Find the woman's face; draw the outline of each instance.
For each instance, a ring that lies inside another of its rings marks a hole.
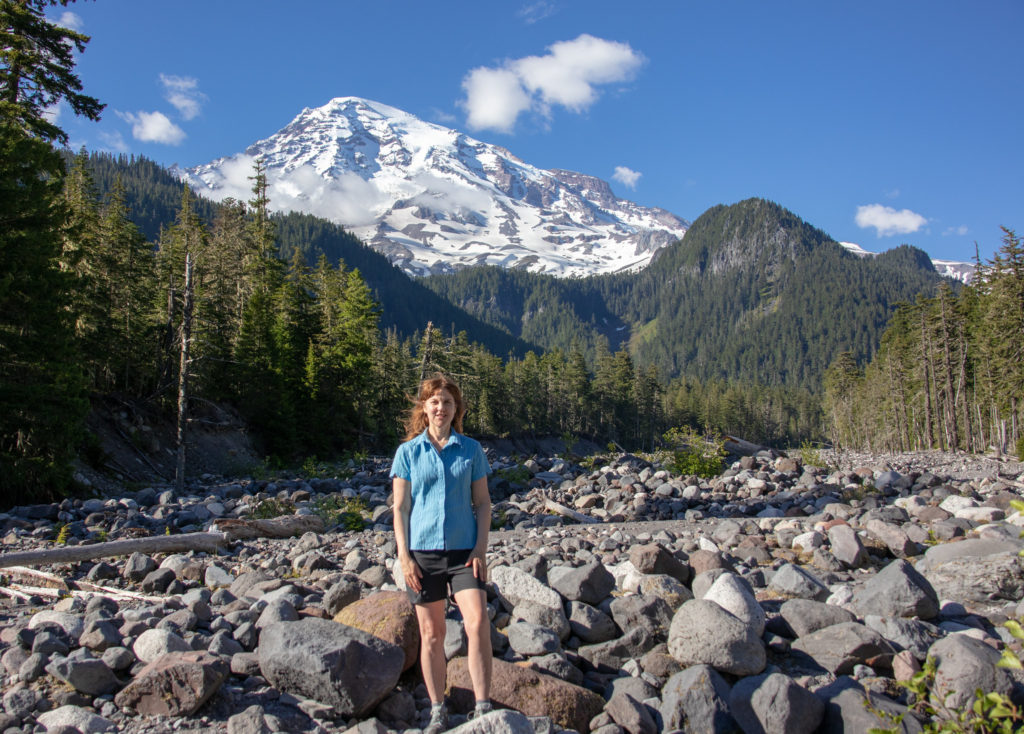
[[[426,400],[424,406],[429,426],[436,435],[444,435],[448,433],[456,411],[456,401],[448,390],[442,388]]]

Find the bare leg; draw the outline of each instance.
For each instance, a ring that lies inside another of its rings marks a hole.
[[[445,617],[445,600],[415,605],[421,640],[420,651],[421,668],[428,694],[432,703],[443,702],[446,684],[446,661],[444,651],[444,643],[446,630]]]
[[[468,640],[468,666],[477,702],[490,700],[490,692],[492,669],[492,651],[490,633],[490,623],[487,615],[485,591],[476,589],[465,589],[455,594],[455,599],[463,618]]]

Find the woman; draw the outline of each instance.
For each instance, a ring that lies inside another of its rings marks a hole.
[[[423,676],[432,705],[430,723],[424,732],[435,734],[446,730],[448,714],[444,701],[446,683],[445,632],[445,603],[450,589],[462,615],[468,639],[468,664],[477,704],[472,716],[490,712],[491,642],[484,587],[487,572],[486,557],[491,509],[487,480],[489,465],[478,442],[461,434],[465,407],[460,389],[443,374],[424,380],[406,422],[406,441],[398,447],[392,466],[395,514],[394,521],[398,560],[411,601],[415,606],[421,639],[421,663]]]

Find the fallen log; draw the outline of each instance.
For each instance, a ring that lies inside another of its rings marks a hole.
[[[318,533],[323,532],[325,528],[323,520],[317,515],[288,515],[270,519],[237,519],[229,518],[217,520],[213,527],[226,533],[232,540],[258,538],[286,538],[310,532]]]
[[[235,540],[263,537],[281,539],[309,532],[322,532],[324,528],[323,520],[317,515],[292,515],[269,519],[248,520],[232,519],[220,519],[213,525],[210,532],[191,533],[178,535],[161,535],[112,541],[85,545],[56,547],[30,551],[0,554],[0,569],[16,566],[34,566],[58,563],[73,563],[107,557],[125,556],[139,551],[147,554],[198,551],[211,553]]]
[[[73,563],[107,557],[129,555],[135,552],[147,553],[200,551],[213,552],[230,541],[229,535],[222,532],[207,532],[176,535],[162,535],[140,538],[133,538],[86,545],[54,547],[38,550],[0,554],[0,568],[8,568],[14,566],[34,566],[58,563]]]
[[[545,499],[545,506],[546,509],[557,514],[570,518],[582,524],[589,524],[600,523],[599,519],[584,514],[573,510],[550,499]]]

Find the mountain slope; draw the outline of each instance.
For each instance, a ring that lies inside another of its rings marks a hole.
[[[636,270],[648,264],[656,251],[681,237],[689,223],[665,210],[643,207],[615,196],[607,182],[594,177],[563,170],[547,171],[527,164],[504,149],[422,120],[395,108],[354,97],[340,97],[318,108],[303,110],[288,126],[242,153],[177,173],[202,194],[216,200],[231,196],[246,199],[254,160],[264,160],[274,209],[306,212],[340,223],[408,273],[418,275],[447,272],[474,265],[491,264],[565,276]]]
[[[370,248],[340,226],[307,214],[289,213],[274,215],[279,253],[286,260],[298,249],[312,266],[323,253],[333,265],[342,259],[349,269],[358,268],[381,306],[381,329],[396,329],[403,338],[425,329],[428,320],[446,333],[466,331],[470,340],[484,344],[494,353],[503,356],[511,353],[519,355],[537,347],[513,336],[505,329],[482,322],[436,294],[391,264],[384,256]],[[131,217],[150,241],[158,239],[161,225],[172,223],[181,204],[182,184],[171,173],[145,158],[91,154],[89,165],[99,193],[105,197],[119,175],[122,181]],[[194,199],[193,205],[201,220],[210,224],[217,205],[200,196]]]
[[[549,282],[538,276],[480,275],[472,271],[423,279],[429,287],[482,318],[548,348],[569,348],[567,337],[589,345],[602,333],[615,346],[625,343],[639,363],[656,365],[663,376],[689,375],[703,379],[726,378],[817,389],[823,372],[839,352],[848,350],[866,361],[873,353],[896,302],[913,300],[919,292],[931,292],[941,280],[923,251],[905,246],[873,258],[858,258],[822,232],[776,204],[760,199],[751,199],[729,206],[715,206],[696,220],[681,241],[663,250],[650,266],[638,273]],[[533,297],[532,311],[560,316],[542,330],[534,329],[528,319],[520,319],[505,305]]]

